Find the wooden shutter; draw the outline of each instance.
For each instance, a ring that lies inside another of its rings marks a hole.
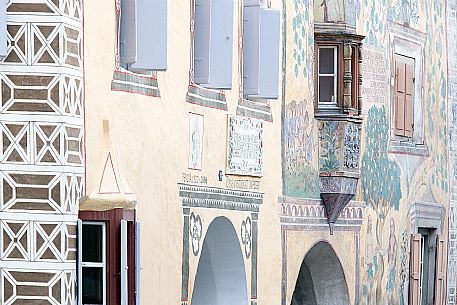
[[[420,305],[421,289],[420,285],[421,265],[421,234],[413,234],[411,237],[410,263],[410,267],[409,300],[409,305]]]
[[[446,252],[444,236],[438,235],[437,238],[436,262],[435,290],[434,297],[434,305],[445,305],[445,286],[446,264]]]
[[[414,69],[413,65],[406,64],[405,83],[405,116],[404,125],[405,133],[404,135],[408,137],[412,137],[413,131],[414,116],[413,111],[413,102],[414,80]]]
[[[395,64],[396,69],[395,82],[395,135],[405,136],[405,73],[405,64],[400,61],[396,61]]]

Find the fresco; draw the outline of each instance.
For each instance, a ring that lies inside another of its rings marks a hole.
[[[391,55],[394,47],[389,39],[389,22],[403,26],[405,33],[421,32],[426,34],[424,71],[424,108],[428,110],[424,116],[424,136],[429,152],[428,156],[400,155],[389,152],[390,116],[392,112],[389,93],[384,100],[364,101],[366,117],[364,125],[364,148],[361,164],[361,192],[357,195],[367,203],[366,235],[362,238],[365,240],[363,270],[362,275],[361,304],[408,304],[410,217],[409,210],[412,203],[421,199],[425,188],[429,188],[434,201],[446,203],[448,190],[447,123],[443,118],[447,117],[446,100],[446,57],[441,55],[445,52],[444,2],[429,0],[424,1],[412,0],[384,0],[378,1],[356,0],[356,10],[358,21],[358,32],[366,36],[363,47],[380,52],[378,56],[386,59],[385,64],[388,78],[392,68]]]
[[[345,16],[344,9],[345,9],[343,0],[315,0],[314,7],[314,11],[315,21],[318,22],[333,23],[342,22],[345,20]]]
[[[315,125],[313,101],[314,97],[314,70],[313,66],[314,58],[313,13],[313,0],[295,0],[284,2],[285,8],[284,14],[292,17],[287,18],[287,37],[285,37],[287,65],[283,69],[283,99],[284,103],[283,126],[283,192],[285,196],[304,198],[320,198],[317,157],[317,129]]]
[[[283,124],[283,128],[285,143],[285,162],[286,168],[284,169],[285,187],[284,191],[285,195],[294,197],[315,198],[320,198],[318,171],[313,167],[314,145],[314,128],[313,119],[309,114],[306,101],[297,102],[293,101],[286,107],[285,119]]]

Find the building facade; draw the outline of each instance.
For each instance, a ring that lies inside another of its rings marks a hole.
[[[453,0],[193,0],[187,1],[147,0],[9,0],[0,11],[0,38],[8,47],[2,51],[0,127],[3,150],[0,155],[0,303],[5,305],[152,304],[202,305],[206,304],[359,305],[388,304],[456,304],[457,256],[455,129],[457,117],[457,2]]]

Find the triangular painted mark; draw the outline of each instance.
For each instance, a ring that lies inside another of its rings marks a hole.
[[[105,163],[100,183],[99,192],[100,194],[115,193],[120,193],[119,183],[118,185],[117,176],[114,167],[111,155],[111,153],[109,153],[105,162]]]

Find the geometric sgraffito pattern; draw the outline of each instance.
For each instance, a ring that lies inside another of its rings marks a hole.
[[[22,221],[2,220],[0,223],[0,237],[2,241],[2,246],[0,250],[0,258],[4,261],[25,261],[48,262],[69,262],[76,261],[76,251],[77,245],[76,226],[72,223],[50,222]]]
[[[78,175],[65,173],[36,173],[8,172],[4,171],[0,173],[0,182],[2,194],[2,199],[0,202],[0,211],[6,212],[31,211],[45,211],[49,213],[73,214],[77,213],[77,200],[82,197],[83,187],[83,182],[82,175]]]
[[[82,0],[7,0],[7,57],[0,64],[0,237],[0,304],[11,305],[64,305],[76,305],[76,223],[79,199],[84,195],[84,157],[83,60]]]
[[[75,295],[76,279],[75,271],[45,270],[41,271],[27,270],[18,270],[4,269],[0,271],[0,283],[3,287],[3,293],[0,300],[2,305],[27,305],[31,304],[48,305],[57,305],[61,304],[72,305],[76,304],[75,299],[71,296]]]
[[[2,143],[0,151],[0,159],[2,163],[9,164],[26,164],[49,165],[81,165],[83,160],[83,130],[81,126],[71,125],[59,123],[37,122],[7,122],[5,121],[0,124],[0,142]]]
[[[83,97],[82,84],[82,78],[73,76],[65,76],[61,74],[37,74],[29,73],[25,74],[19,73],[0,73],[1,95],[1,100],[0,113],[22,114],[25,113],[56,115],[57,114],[68,115],[76,117],[82,117],[82,101]]]
[[[80,31],[68,25],[63,25],[59,22],[53,23],[49,22],[41,23],[37,22],[33,23],[29,22],[12,22],[8,24],[7,31],[9,50],[4,63],[15,65],[55,66],[71,67],[78,68],[82,67],[82,39]],[[63,47],[60,49],[61,43]]]

